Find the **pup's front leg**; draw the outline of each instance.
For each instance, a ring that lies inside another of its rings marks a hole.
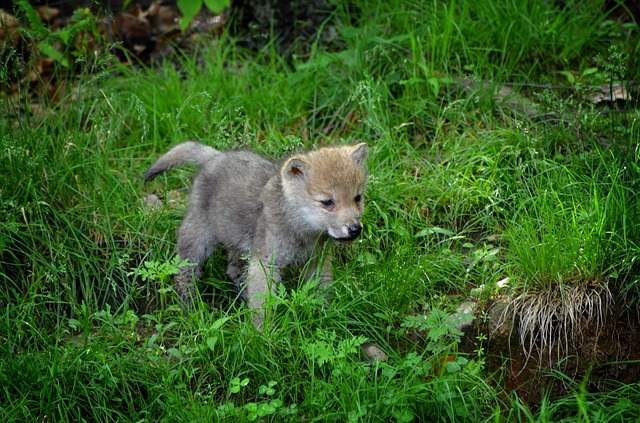
[[[320,252],[321,255],[316,257],[310,262],[308,267],[304,276],[306,281],[318,278],[316,289],[320,296],[326,299],[327,303],[330,303],[333,298],[333,292],[329,289],[333,281],[333,275],[332,262],[333,254],[327,247],[325,250]]]
[[[243,257],[241,252],[232,250],[229,253],[229,260],[226,273],[230,280],[232,281],[237,292],[240,296],[240,298],[244,300],[244,294],[245,282],[247,275],[247,269],[248,267],[247,260]]]
[[[332,284],[333,280],[333,274],[332,263],[333,255],[330,253],[326,253],[322,259],[322,263],[320,267],[319,278],[320,278],[318,286],[319,289],[323,289]]]
[[[278,268],[272,265],[266,260],[261,259],[257,257],[252,257],[250,261],[246,281],[245,296],[248,307],[253,311],[252,322],[256,328],[262,329],[266,312],[264,305],[267,298],[271,293],[275,293],[277,286],[280,282],[281,278]]]

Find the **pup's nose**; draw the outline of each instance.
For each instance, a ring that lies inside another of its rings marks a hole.
[[[360,234],[362,230],[362,226],[359,224],[353,224],[348,227],[348,232],[350,237],[355,237],[359,235]]]

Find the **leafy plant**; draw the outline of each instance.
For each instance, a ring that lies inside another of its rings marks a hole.
[[[183,31],[188,27],[190,22],[194,18],[204,5],[214,13],[219,13],[226,8],[230,6],[231,2],[230,0],[178,0],[176,4],[178,8],[182,13],[182,17],[180,23]]]
[[[436,355],[448,351],[459,343],[463,332],[456,328],[455,326],[465,322],[464,320],[460,321],[456,321],[447,313],[443,310],[434,307],[430,309],[427,314],[415,316],[405,316],[402,326],[406,328],[410,328],[425,332],[427,341],[426,350],[430,353]],[[471,320],[473,316],[465,316],[465,318]]]
[[[79,58],[89,53],[82,50],[83,45],[74,46],[73,43],[80,34],[84,33],[86,37],[92,38],[97,41],[102,39],[98,29],[97,19],[92,15],[88,9],[78,9],[72,15],[70,23],[52,32],[42,21],[32,6],[26,1],[21,0],[16,2],[16,6],[24,15],[29,23],[29,28],[20,30],[21,35],[27,39],[33,39],[41,53],[48,57],[52,58],[64,67],[69,67],[71,64],[69,57]]]
[[[178,256],[174,256],[169,262],[147,261],[143,263],[143,268],[137,268],[130,272],[129,275],[138,276],[144,281],[154,281],[159,283],[159,286],[157,290],[160,300],[160,310],[165,309],[168,303],[167,300],[167,294],[173,291],[173,284],[169,277],[176,274],[177,274],[181,268],[186,267],[191,265],[188,260],[179,258]]]
[[[256,402],[246,402],[243,406],[239,407],[232,402],[220,405],[217,409],[218,415],[223,418],[229,417],[245,419],[248,421],[255,421],[272,415],[287,416],[296,415],[296,405],[293,404],[286,408],[283,408],[284,404],[282,400],[278,398],[272,398],[276,393],[275,387],[278,383],[274,381],[269,381],[267,385],[260,385],[258,394],[265,397],[264,401]],[[250,383],[249,378],[240,379],[239,377],[235,377],[230,381],[229,394],[237,394]]]

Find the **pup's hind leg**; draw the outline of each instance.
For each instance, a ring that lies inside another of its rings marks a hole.
[[[226,270],[226,274],[232,282],[240,298],[244,300],[244,287],[247,276],[247,270],[248,264],[246,259],[243,259],[241,251],[228,251],[229,260],[228,265]]]
[[[188,306],[195,295],[195,288],[194,281],[199,280],[202,272],[202,268],[207,260],[213,252],[217,244],[215,237],[212,232],[202,225],[202,219],[193,216],[193,213],[188,213],[183,222],[178,232],[178,237],[177,248],[178,254],[181,259],[187,259],[191,264],[180,269],[175,279],[176,283],[176,291]]]
[[[248,307],[253,310],[252,321],[255,327],[262,330],[265,317],[265,313],[264,304],[267,298],[271,293],[275,293],[277,286],[280,282],[281,278],[279,269],[267,260],[255,256],[250,259],[247,273],[244,293]]]
[[[226,270],[226,274],[231,280],[235,282],[246,277],[246,269],[247,265],[246,260],[242,260],[242,255],[240,252],[231,250],[232,251],[228,251],[228,265]]]

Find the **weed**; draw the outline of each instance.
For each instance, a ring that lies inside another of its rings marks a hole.
[[[162,310],[166,309],[168,305],[167,294],[173,292],[173,280],[169,277],[176,274],[181,268],[190,265],[188,260],[182,260],[176,255],[172,260],[168,262],[148,261],[144,263],[144,267],[135,270],[128,274],[132,276],[139,276],[143,281],[148,282],[156,281],[159,285],[155,290],[159,297],[159,309]]]

